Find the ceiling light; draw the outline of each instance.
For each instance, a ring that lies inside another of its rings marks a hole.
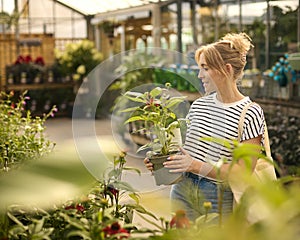
[[[153,30],[153,26],[151,25],[142,25],[141,28],[146,31],[150,31]]]

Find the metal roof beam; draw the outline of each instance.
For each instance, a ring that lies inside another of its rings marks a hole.
[[[145,5],[134,7],[123,9],[116,10],[102,13],[95,14],[94,18],[92,22],[94,24],[96,24],[105,19],[122,15],[132,15],[133,13],[145,11],[151,11],[154,7],[156,5],[152,4],[147,4]]]
[[[58,0],[52,0],[52,1],[65,7],[81,15],[85,17],[89,15],[85,14],[82,12],[74,8],[73,8],[69,5],[63,3]]]

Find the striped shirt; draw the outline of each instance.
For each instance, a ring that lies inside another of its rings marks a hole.
[[[188,151],[193,158],[207,162],[208,160],[216,162],[221,159],[227,159],[227,161],[232,161],[232,149],[225,146],[223,140],[229,140],[227,141],[237,140],[238,136],[238,127],[240,116],[244,106],[251,101],[249,97],[246,97],[239,101],[227,104],[219,102],[216,97],[216,93],[200,98],[193,102],[193,103],[188,114],[189,124],[187,130],[184,148]],[[251,139],[263,135],[264,127],[264,116],[262,108],[259,105],[255,104],[250,106],[245,116],[245,117],[241,141]],[[209,138],[218,139],[218,142],[214,141],[209,141],[202,138]]]

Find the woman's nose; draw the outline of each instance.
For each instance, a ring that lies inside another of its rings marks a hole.
[[[198,78],[200,78],[201,80],[202,76],[201,71],[200,69],[198,73]]]

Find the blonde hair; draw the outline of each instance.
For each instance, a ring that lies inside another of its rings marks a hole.
[[[203,54],[208,67],[217,71],[226,77],[231,77],[226,69],[226,64],[230,64],[233,69],[233,78],[236,79],[240,78],[242,76],[244,68],[246,64],[246,56],[248,52],[253,46],[251,42],[251,38],[245,33],[228,33],[222,38],[217,42],[202,46],[196,50],[195,57],[196,61],[199,65],[200,55]]]

